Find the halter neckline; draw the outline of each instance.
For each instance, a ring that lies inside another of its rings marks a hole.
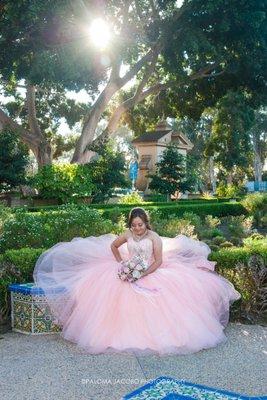
[[[139,237],[136,235],[131,231],[132,237],[134,241],[138,243],[139,242],[147,237],[148,231],[147,229],[143,235],[141,235],[140,239],[136,239]]]

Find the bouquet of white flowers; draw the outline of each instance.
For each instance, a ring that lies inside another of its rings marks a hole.
[[[129,282],[133,282],[139,279],[147,269],[148,265],[144,260],[141,255],[134,255],[130,260],[126,261],[123,262],[118,272],[118,275],[120,279],[125,281],[125,280]]]

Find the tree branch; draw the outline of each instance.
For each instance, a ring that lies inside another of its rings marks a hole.
[[[157,12],[156,5],[155,6],[154,0],[149,0],[150,5],[152,10],[152,14],[155,19],[155,20],[160,19],[159,13]]]
[[[112,132],[115,126],[116,127],[123,112],[142,100],[151,94],[155,94],[173,84],[174,83],[157,84],[146,90],[143,90],[148,80],[148,71],[154,69],[157,57],[156,57],[163,47],[166,39],[161,37],[156,40],[155,42],[150,44],[150,50],[138,60],[122,78],[118,78],[118,65],[113,67],[114,68],[111,74],[112,77],[107,84],[105,88],[93,106],[89,114],[86,116],[81,136],[78,140],[73,157],[72,162],[79,162],[83,159],[83,155],[87,150],[90,143],[98,141],[99,137],[94,140],[95,131],[99,120],[108,103],[112,96],[128,82],[135,77],[145,64],[150,62],[148,69],[143,78],[133,98],[127,100],[116,109],[112,117],[108,128],[100,135],[100,139],[105,136],[109,128]],[[182,6],[174,15],[174,21],[176,22],[183,14],[187,10],[187,6]],[[135,0],[135,7],[142,24],[143,16],[137,0]]]
[[[6,114],[3,110],[0,109],[0,122],[1,122],[3,126],[8,126],[18,133],[20,136],[23,142],[27,144],[29,147],[36,146],[38,143],[38,139],[37,141],[35,136],[30,133]]]
[[[122,28],[120,32],[120,36],[123,37],[124,35],[124,30],[126,30],[128,26],[129,9],[130,5],[133,0],[125,0],[122,9],[121,13],[122,21],[121,26],[122,24]],[[113,82],[119,80],[119,76],[121,64],[121,57],[118,57],[118,55],[115,55],[115,58],[112,64],[112,68],[110,76],[110,81]]]
[[[225,70],[215,73],[210,73],[220,65],[221,64],[215,62],[202,68],[198,71],[197,72],[190,75],[189,74],[189,78],[192,80],[196,80],[199,79],[212,77],[222,75],[225,71]]]
[[[120,79],[120,75],[121,62],[121,58],[120,60],[118,56],[113,62],[112,65],[111,73],[110,74],[109,83],[118,81]]]
[[[134,96],[134,97],[137,101],[142,92],[149,79],[153,72],[154,72],[158,57],[159,53],[159,50],[154,52],[153,57],[145,72],[145,73],[139,85]]]
[[[36,113],[36,104],[35,87],[27,82],[26,101],[26,105],[28,113],[28,121],[31,133],[37,135],[38,137],[42,137],[42,133],[39,125]]]
[[[148,89],[139,93],[138,97],[134,96],[128,99],[118,106],[114,111],[109,121],[107,128],[103,132],[94,142],[98,142],[105,139],[107,136],[112,135],[115,131],[124,112],[132,108],[137,104],[144,100],[148,96],[156,94],[174,84],[173,82],[162,84],[157,84],[152,86]]]
[[[120,80],[121,87],[122,87],[136,75],[139,71],[145,64],[145,63],[150,61],[153,57],[154,51],[153,49],[150,49],[140,60],[136,62],[136,63]]]
[[[15,84],[15,88],[27,89],[27,85],[20,84],[16,83],[18,84]],[[45,89],[42,88],[38,86],[35,86],[35,88],[37,92],[46,93]],[[1,86],[1,82],[6,85],[11,85],[9,84],[11,83],[6,80],[2,78],[0,80],[0,84]]]
[[[114,133],[124,112],[132,108],[137,104],[144,100],[147,96],[154,95],[173,86],[177,86],[177,82],[171,81],[164,83],[159,83],[152,86],[146,90],[143,89],[149,77],[149,73],[152,68],[154,63],[156,63],[156,56],[155,59],[151,61],[151,63],[146,72],[140,84],[137,89],[136,93],[130,98],[125,101],[116,108],[113,113],[111,117],[107,127],[103,133],[95,140],[98,140]],[[204,67],[197,72],[189,76],[189,80],[195,80],[215,76],[215,74],[207,74],[220,64],[215,64],[208,66]],[[216,75],[224,73],[222,72],[216,73]]]
[[[158,39],[154,45],[134,66],[126,73],[124,77],[121,78],[122,84],[122,86],[133,78],[142,67],[145,63],[151,61],[154,51],[156,51],[160,52],[161,50],[164,46],[164,42],[162,39]],[[175,23],[184,13],[187,8],[186,6],[182,6],[182,7],[178,9],[175,15],[174,19]],[[137,12],[137,14],[142,22],[143,17],[138,2],[138,0],[135,0],[135,5]],[[180,28],[179,33],[183,32]]]

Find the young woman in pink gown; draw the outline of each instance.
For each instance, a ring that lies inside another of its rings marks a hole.
[[[134,208],[129,215],[129,229],[119,237],[109,233],[98,237],[75,238],[70,242],[59,243],[41,255],[36,264],[34,272],[34,282],[44,290],[52,311],[62,328],[62,337],[75,343],[89,353],[118,352],[134,352],[138,354],[186,354],[213,347],[226,340],[224,330],[229,320],[229,305],[241,296],[229,281],[214,272],[215,263],[206,259],[211,250],[205,243],[180,235],[174,238],[161,237],[151,230],[146,212],[141,208]],[[122,267],[122,262],[140,254],[148,266],[145,272],[137,281],[121,280],[118,273]]]

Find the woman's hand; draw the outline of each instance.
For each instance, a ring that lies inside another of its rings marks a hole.
[[[123,269],[125,265],[125,263],[123,260],[119,262],[118,272],[119,274],[123,272]]]
[[[118,267],[118,271],[117,273],[119,278],[123,281],[128,281],[128,279],[130,276],[129,271],[130,273],[130,271],[127,265],[127,261],[122,261],[124,260],[120,261],[120,266]]]

